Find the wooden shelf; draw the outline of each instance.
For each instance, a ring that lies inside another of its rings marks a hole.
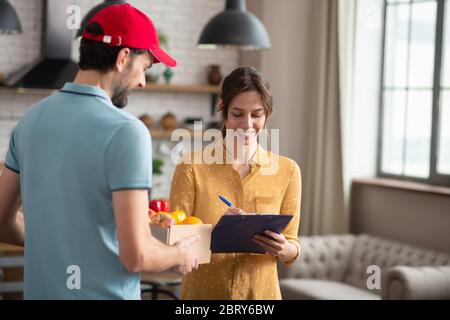
[[[219,86],[205,85],[185,85],[169,84],[148,83],[145,88],[140,90],[153,91],[163,92],[186,93],[211,94],[219,94],[221,90]]]
[[[170,139],[171,137],[172,131],[159,129],[151,129],[149,130],[152,138],[155,139]]]
[[[207,94],[211,95],[211,115],[213,116],[215,113],[217,98],[221,91],[221,87],[219,86],[199,84],[184,85],[178,84],[168,84],[148,83],[145,87],[139,90],[147,91],[160,92],[176,93],[199,94]],[[49,89],[20,88],[10,88],[5,86],[4,88],[16,90],[16,92],[20,94],[41,95],[51,95],[57,92],[59,90]],[[4,75],[0,74],[0,85],[5,79]]]
[[[58,90],[54,89],[47,89],[33,88],[29,88],[17,87],[19,88],[15,88],[16,92],[20,94],[39,95],[50,95],[54,94],[58,92]]]
[[[16,252],[23,253],[24,249],[24,247],[17,246],[4,243],[0,243],[0,252]]]
[[[139,90],[159,92],[184,93],[205,94],[219,94],[221,90],[220,86],[196,84],[189,85],[173,84],[148,83],[145,87]],[[53,89],[44,89],[24,88],[18,87],[20,88],[14,88],[18,93],[23,94],[46,94],[50,95],[58,91]],[[5,80],[5,76],[0,73],[0,84]]]
[[[182,93],[205,94],[220,94],[220,87],[205,85],[176,85],[154,84],[147,84],[145,88],[135,90],[134,92],[145,91],[161,92],[174,93]],[[46,94],[50,95],[56,93],[58,90],[51,89],[25,88],[20,87],[15,89],[18,93],[23,94]],[[0,80],[1,83],[1,77]]]

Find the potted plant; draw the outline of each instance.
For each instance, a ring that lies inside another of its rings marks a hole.
[[[150,71],[146,74],[146,80],[149,82],[154,83],[158,82],[158,80],[162,75],[165,79],[166,83],[170,83],[170,81],[173,76],[173,71],[161,64],[156,64],[151,67]],[[159,42],[161,47],[167,50],[169,47],[169,39],[167,35],[163,32],[159,32],[158,35]]]

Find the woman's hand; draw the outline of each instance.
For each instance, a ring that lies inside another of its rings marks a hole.
[[[239,208],[230,207],[224,214],[225,215],[242,215],[247,213],[243,210]]]
[[[265,230],[265,236],[259,235],[255,235],[253,241],[262,247],[268,253],[279,258],[281,261],[286,262],[294,259],[297,254],[297,247],[292,243],[287,240],[283,234],[278,234],[269,230]]]

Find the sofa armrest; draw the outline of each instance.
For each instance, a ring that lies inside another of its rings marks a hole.
[[[417,267],[403,266],[396,266],[389,270],[386,277],[385,283],[382,287],[382,298],[388,300],[415,300],[422,299],[426,300],[433,299],[450,299],[450,266]]]
[[[324,279],[331,280],[342,281],[344,277],[349,261],[350,255],[352,251],[355,238],[353,235],[330,235],[328,236],[313,236],[300,238],[300,258],[289,266],[285,266],[280,263],[278,264],[279,270],[280,279],[293,278]]]

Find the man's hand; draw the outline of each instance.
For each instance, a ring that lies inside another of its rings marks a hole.
[[[119,243],[119,258],[127,270],[132,273],[145,272],[151,272],[158,273],[176,267],[180,268],[180,273],[184,274],[197,267],[192,251],[191,247],[194,242],[198,240],[198,235],[184,239],[172,246],[164,244],[152,236],[148,222],[148,194],[147,190],[140,190],[122,190],[113,192],[113,203]]]
[[[199,240],[200,237],[197,235],[193,235],[177,242],[174,246],[179,249],[180,253],[184,258],[182,264],[174,267],[173,270],[178,273],[184,276],[185,275],[198,268],[198,263],[195,255],[192,249],[192,245]]]
[[[5,242],[11,244],[22,246],[24,245],[24,221],[23,214],[17,211],[20,205],[20,175],[12,171],[5,167],[0,177],[0,242]]]

